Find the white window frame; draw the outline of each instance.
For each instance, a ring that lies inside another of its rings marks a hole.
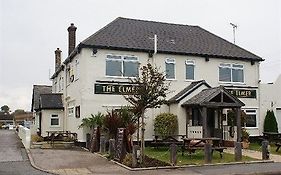
[[[248,115],[255,115],[256,117],[256,126],[254,127],[247,127],[245,122],[245,128],[248,129],[257,129],[258,127],[258,118],[259,120],[258,113],[258,109],[256,108],[242,108],[241,110],[245,112],[247,116]],[[249,112],[250,110],[252,111],[256,111],[254,112]]]
[[[75,115],[75,107],[74,106],[70,106],[69,108],[68,106],[68,117],[74,117]],[[70,114],[71,109],[72,111]]]
[[[166,80],[176,80],[176,60],[173,58],[166,58],[165,61],[165,74]],[[167,78],[167,74],[166,73],[167,69],[166,68],[166,64],[174,64],[174,78]]]
[[[125,76],[124,73],[125,72],[124,67],[124,63],[127,62],[133,62],[139,64],[140,62],[139,63],[139,58],[137,56],[131,55],[127,55],[111,54],[107,54],[106,57],[106,63],[108,60],[117,61],[121,62],[121,76],[117,75],[107,75],[106,72],[106,64],[105,67],[105,75],[106,77],[119,78],[134,78],[138,76],[139,74],[139,70],[136,71],[138,71],[138,75],[136,76]],[[108,58],[108,56],[114,56],[121,57],[121,59],[116,59]],[[125,57],[133,57],[137,59],[135,60],[126,60]],[[138,66],[137,70],[139,68]]]
[[[185,63],[185,80],[191,81],[195,80],[195,61],[193,60],[186,60]],[[187,70],[187,65],[192,65],[194,67],[193,70],[193,76],[194,74],[193,79],[188,79],[186,75],[186,70],[187,72],[186,68]]]
[[[219,64],[218,75],[218,79],[220,83],[232,83],[241,84],[245,84],[245,76],[244,71],[245,73],[244,69],[244,65],[243,64],[233,63],[221,63]],[[220,68],[229,68],[230,70],[230,79],[232,80],[228,81],[221,81],[220,78]],[[243,72],[243,82],[234,82],[233,79],[233,70],[242,70]],[[236,67],[234,66],[240,66],[243,68]]]
[[[75,59],[75,80],[78,80],[80,75],[80,69],[79,60],[77,59]]]
[[[60,125],[60,119],[58,114],[51,114],[50,121],[50,126],[53,127],[59,127]],[[52,125],[52,119],[57,119],[58,121],[58,125]],[[55,116],[55,117],[54,118],[54,116]]]

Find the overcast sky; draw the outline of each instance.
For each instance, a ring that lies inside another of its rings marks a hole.
[[[35,0],[0,0],[0,106],[7,104],[13,110],[20,108],[21,109],[30,110],[32,95],[32,88],[33,84],[45,84],[50,85],[49,72],[54,73],[54,51],[58,47],[62,50],[63,59],[65,59],[67,54],[67,27],[73,22],[77,28],[77,44],[116,18],[120,16],[130,18],[200,26],[213,33],[229,41],[233,41],[232,27],[229,23],[231,22],[238,25],[236,33],[236,44],[257,55],[265,59],[261,64],[261,80],[264,82],[270,82],[274,81],[280,73],[281,67],[281,4],[279,0],[177,0],[141,0],[139,1],[129,0]]]

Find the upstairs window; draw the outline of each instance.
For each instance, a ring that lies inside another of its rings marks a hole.
[[[190,60],[186,60],[185,62],[186,70],[186,80],[194,80],[194,69],[195,65],[194,61]]]
[[[133,56],[112,55],[107,55],[106,62],[106,76],[110,76],[127,77],[137,77],[138,75],[138,70],[139,62],[137,57]]]
[[[244,83],[244,66],[239,64],[220,64],[219,67],[219,81],[224,82],[232,82],[236,83],[236,82],[240,83]]]
[[[75,80],[79,79],[80,74],[80,70],[79,61],[77,58],[75,61]]]
[[[166,79],[175,79],[175,59],[167,58],[165,61]]]

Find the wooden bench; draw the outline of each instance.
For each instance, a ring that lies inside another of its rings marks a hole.
[[[278,152],[278,150],[279,150],[281,146],[281,142],[276,142],[275,144],[277,148],[276,147],[276,152]]]
[[[156,147],[157,149],[160,146],[168,146],[172,144],[181,145],[182,145],[183,142],[178,140],[178,139],[175,138],[178,137],[184,138],[184,135],[178,135],[164,136],[163,140],[161,137],[161,140],[159,135],[154,135],[155,138],[154,139],[151,143],[151,145]]]

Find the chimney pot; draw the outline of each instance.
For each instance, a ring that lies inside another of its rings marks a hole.
[[[69,38],[68,42],[69,40],[68,54],[70,55],[73,50],[75,49],[76,43],[76,31],[77,27],[74,26],[74,23],[70,23],[72,24],[68,27],[67,31],[68,29],[68,38],[69,36],[68,40]]]

